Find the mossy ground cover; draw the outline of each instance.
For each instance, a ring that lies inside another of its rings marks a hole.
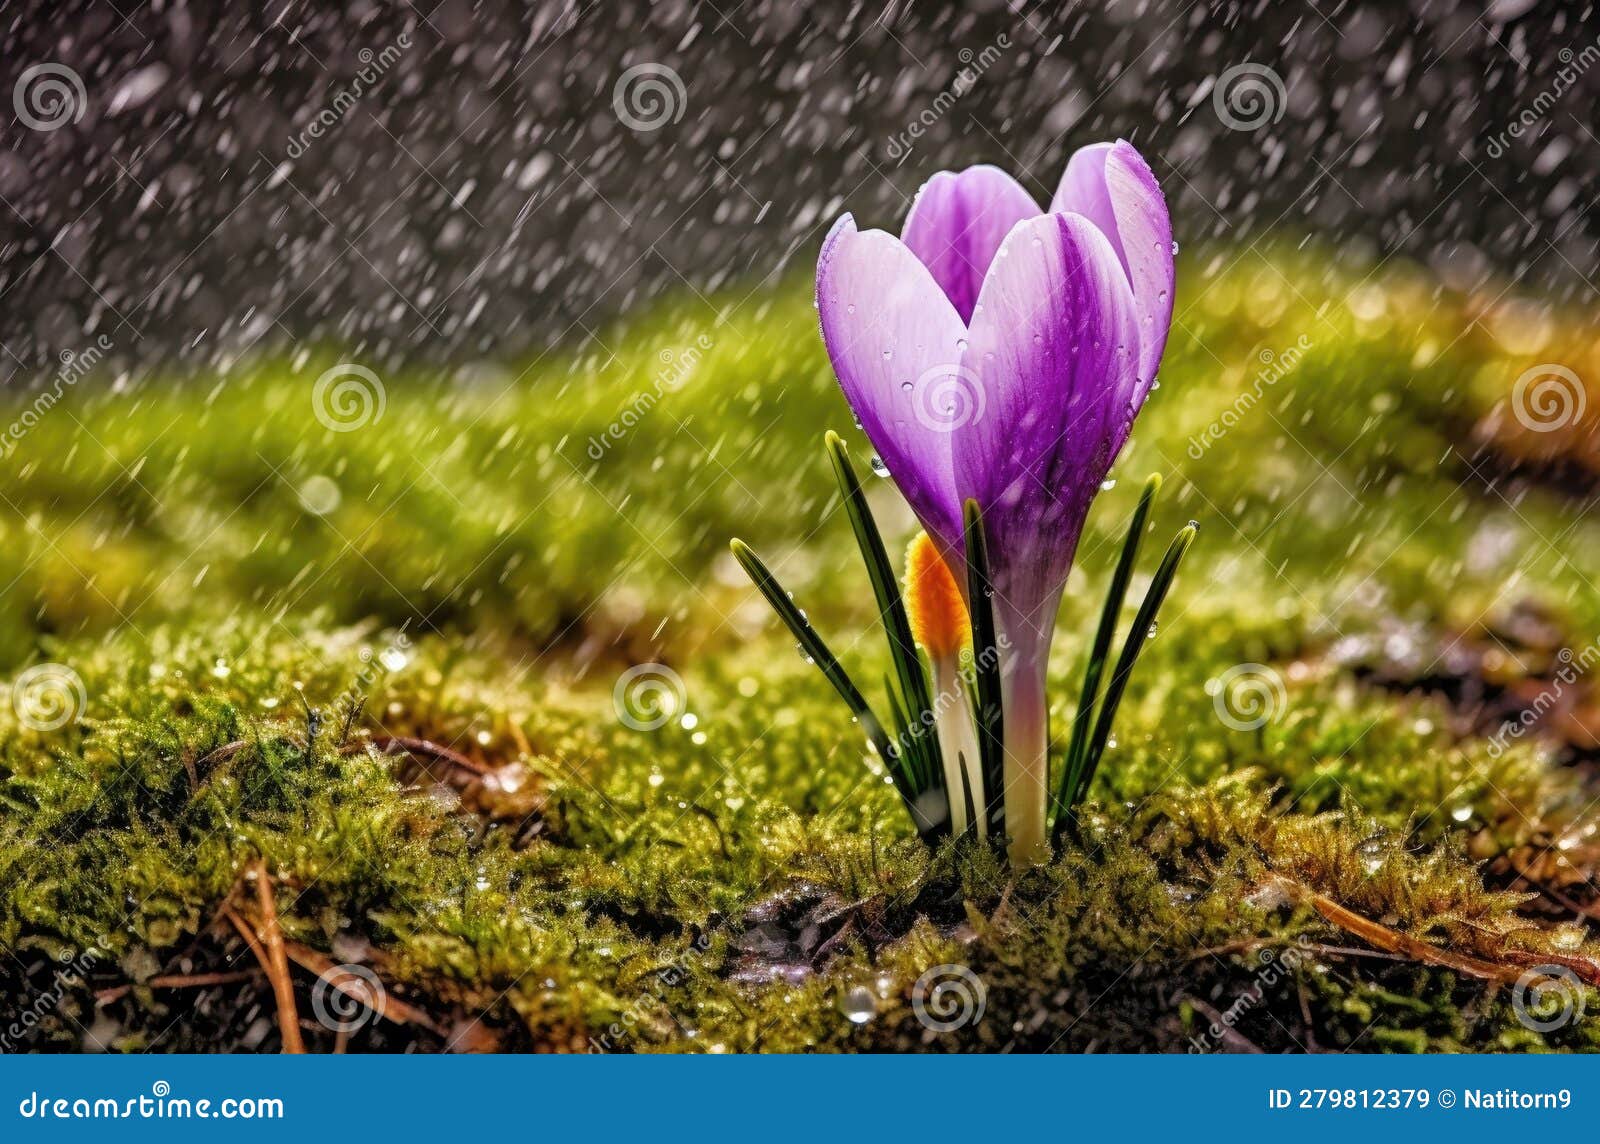
[[[1471,693],[1429,695],[1437,667],[1467,638],[1491,649],[1497,690],[1529,705],[1600,636],[1600,525],[1588,518],[1585,438],[1511,433],[1504,408],[1514,378],[1535,361],[1596,366],[1577,322],[1519,299],[1450,296],[1410,267],[1334,274],[1312,253],[1217,252],[1184,257],[1176,328],[1160,383],[1079,550],[1052,667],[1056,735],[1065,734],[1097,601],[1144,473],[1165,474],[1155,536],[1197,519],[1202,535],[1147,646],[1081,824],[1054,865],[1016,878],[988,853],[921,847],[862,735],[726,554],[735,533],[760,549],[858,678],[881,678],[887,663],[865,580],[821,450],[822,431],[851,425],[826,367],[804,283],[692,303],[601,332],[582,352],[451,385],[389,377],[381,418],[344,433],[314,416],[312,384],[337,354],[250,368],[226,379],[74,389],[11,452],[0,510],[0,659],[10,681],[45,663],[68,669],[70,718],[48,729],[0,704],[0,997],[29,1020],[9,1048],[276,1049],[282,1042],[271,983],[241,932],[265,924],[258,881],[266,877],[310,1049],[769,1050],[1593,1049],[1591,1019],[1535,1029],[1515,1013],[1516,979],[1540,964],[1600,982],[1593,769],[1538,732],[1495,742],[1456,717]],[[964,966],[982,984],[983,1018],[940,1033],[917,1011],[918,979],[935,966]],[[637,663],[663,664],[683,680],[683,703],[651,731],[620,721],[613,687]],[[384,1017],[337,1032],[333,966],[359,967],[393,1000]],[[1412,662],[1417,686],[1373,686],[1347,652],[1362,641]],[[870,492],[890,539],[909,540],[912,521],[887,480]],[[1223,718],[1245,665],[1267,707]],[[1503,632],[1528,613],[1558,636],[1523,647]],[[1573,985],[1567,1002],[1600,1013],[1594,988]]]

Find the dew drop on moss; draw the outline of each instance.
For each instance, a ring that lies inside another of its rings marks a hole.
[[[876,1000],[871,990],[865,986],[857,985],[846,991],[840,1002],[841,1010],[849,1021],[858,1025],[865,1024],[876,1015]]]

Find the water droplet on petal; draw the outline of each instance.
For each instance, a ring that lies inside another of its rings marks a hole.
[[[878,455],[874,454],[871,458],[869,463],[872,472],[880,477],[886,477],[890,476],[890,470],[882,459]]]

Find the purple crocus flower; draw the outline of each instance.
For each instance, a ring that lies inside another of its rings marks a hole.
[[[817,295],[823,337],[839,381],[862,427],[964,588],[961,504],[971,497],[981,506],[990,544],[996,625],[1009,650],[1003,669],[1006,827],[1014,863],[1043,861],[1049,854],[1046,834],[1048,718],[1045,672],[1056,611],[1088,510],[1154,382],[1172,316],[1174,273],[1171,227],[1165,201],[1149,167],[1131,144],[1120,141],[1086,147],[1073,154],[1047,213],[1011,176],[990,165],[937,174],[922,187],[898,238],[878,230],[858,231],[848,214],[834,224],[819,257]]]

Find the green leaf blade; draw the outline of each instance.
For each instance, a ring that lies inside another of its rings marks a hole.
[[[962,505],[970,619],[972,627],[980,764],[987,804],[982,810],[987,814],[991,837],[1004,837],[1003,805],[1004,787],[1004,736],[999,651],[993,612],[993,595],[986,537],[979,506],[975,500],[969,499]]]
[[[912,737],[907,746],[914,778],[920,792],[943,776],[937,736],[928,732],[932,721],[924,717],[932,708],[931,689],[911,629],[897,575],[843,440],[831,430],[825,437],[826,446],[873,589],[880,618],[886,632],[892,662],[905,708]]]
[[[1082,771],[1068,805],[1076,805],[1085,795],[1106,748],[1116,712],[1135,664],[1176,575],[1178,566],[1197,534],[1198,526],[1192,522],[1180,531],[1168,547],[1135,618],[1115,668],[1098,716]]]
[[[1152,474],[1147,480],[1131,521],[1106,597],[1086,668],[1070,739],[1055,797],[1053,808],[1057,823],[1063,825],[1071,795],[1079,783],[1089,742],[1105,666],[1108,660],[1118,618],[1122,609],[1150,512],[1161,485],[1160,474]]]
[[[919,832],[926,838],[931,835],[915,807],[918,794],[905,771],[901,754],[889,738],[876,714],[837,658],[804,616],[766,565],[748,545],[737,538],[730,542],[730,549],[763,596],[796,638],[802,651],[828,680],[860,723],[883,762]]]

